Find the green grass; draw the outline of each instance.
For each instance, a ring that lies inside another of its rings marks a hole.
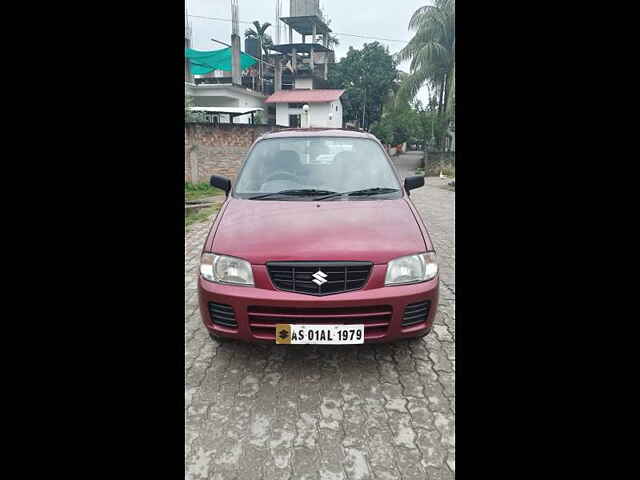
[[[455,178],[455,167],[450,166],[442,169],[443,174],[448,177],[451,178]]]
[[[210,207],[200,209],[193,213],[189,215],[185,215],[185,228],[191,225],[204,222],[208,222],[211,216],[215,214],[221,206],[217,204]]]
[[[224,191],[211,186],[209,184],[205,183],[194,184],[185,182],[185,196],[186,200],[190,201],[197,200],[208,197],[224,195]]]

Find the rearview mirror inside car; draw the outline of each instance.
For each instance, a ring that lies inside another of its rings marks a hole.
[[[220,176],[212,175],[210,181],[211,186],[218,188],[224,191],[227,197],[231,188],[231,182],[228,178]]]

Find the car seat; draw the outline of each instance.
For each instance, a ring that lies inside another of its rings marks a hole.
[[[275,151],[272,155],[265,163],[265,171],[267,175],[272,172],[283,171],[296,175],[300,173],[301,169],[301,165],[298,153],[291,150],[286,150],[282,151]]]

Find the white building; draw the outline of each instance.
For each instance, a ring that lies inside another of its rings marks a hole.
[[[307,128],[311,127],[330,128],[342,128],[343,124],[342,118],[343,112],[340,98],[345,90],[321,89],[293,89],[289,90],[279,90],[265,100],[265,104],[276,104],[276,125],[294,128]],[[309,106],[308,112],[303,111],[304,104]]]
[[[192,97],[194,107],[229,107],[237,109],[242,108],[248,109],[259,108],[266,112],[265,100],[267,97],[253,90],[229,84],[197,84],[185,82],[185,94]],[[251,122],[251,114],[234,116],[233,123],[247,124]],[[228,114],[220,113],[219,123],[230,123],[230,118]]]

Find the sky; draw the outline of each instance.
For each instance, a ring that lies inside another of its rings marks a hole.
[[[335,34],[341,33],[403,41],[393,41],[377,40],[381,44],[388,46],[391,54],[400,50],[413,35],[408,30],[409,20],[416,9],[431,2],[427,0],[320,0],[320,5],[326,15],[331,21],[331,28]],[[215,50],[224,47],[209,40],[214,38],[230,44],[231,22],[203,19],[196,16],[231,19],[231,0],[185,0],[192,28],[192,48],[199,50]],[[252,22],[256,20],[275,24],[275,10],[276,0],[238,0],[240,21]],[[335,48],[336,61],[345,56],[350,46],[359,49],[366,43],[377,41],[371,38],[360,38],[337,34],[341,44]],[[282,0],[282,16],[289,16],[290,0]],[[427,91],[424,87],[417,96],[426,104],[427,98]],[[399,65],[399,69],[409,72],[409,62]],[[240,23],[241,37],[249,25]],[[275,39],[275,32],[272,26],[267,32]],[[280,42],[288,42],[288,32]]]

